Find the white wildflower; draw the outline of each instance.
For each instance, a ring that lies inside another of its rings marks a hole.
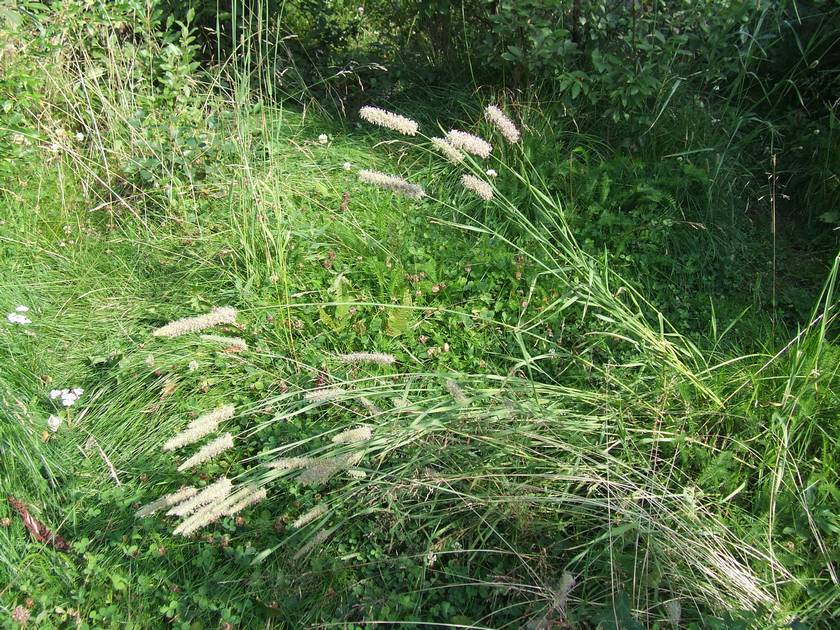
[[[446,141],[454,147],[483,158],[488,158],[492,150],[492,145],[479,137],[462,131],[452,130],[446,134]]]
[[[226,433],[204,446],[198,451],[179,466],[177,470],[180,472],[190,469],[215,457],[227,450],[233,447],[233,438],[231,433]]]
[[[217,307],[207,314],[193,317],[189,317],[177,320],[170,323],[153,331],[152,335],[158,337],[175,337],[189,333],[195,332],[221,324],[230,324],[235,322],[237,313],[235,309],[230,307]]]
[[[390,365],[394,363],[396,359],[393,355],[384,353],[361,352],[352,353],[339,355],[339,359],[345,363],[356,364],[354,363],[368,362],[383,365]]]
[[[484,181],[472,175],[464,174],[461,178],[461,184],[467,189],[473,192],[482,199],[489,202],[493,197],[493,190],[491,185]]]
[[[520,138],[520,132],[510,118],[505,115],[498,107],[491,105],[485,109],[485,116],[488,121],[495,126],[498,131],[511,143],[514,144],[518,142]]]
[[[298,529],[326,514],[328,508],[323,504],[319,504],[301,516],[293,522],[292,527]]]
[[[420,186],[410,183],[402,178],[376,171],[366,170],[359,170],[359,179],[363,182],[374,185],[411,198],[419,199],[426,195],[424,191]]]
[[[199,368],[199,363],[197,360],[193,360],[189,362],[188,367],[188,369],[191,373]]]
[[[27,325],[33,322],[27,317],[18,313],[10,313],[6,316],[9,323],[23,325]]]
[[[359,113],[360,117],[366,121],[379,126],[393,130],[405,135],[412,136],[417,134],[419,127],[418,123],[404,116],[375,107],[369,106],[365,106],[360,109]]]
[[[59,428],[62,421],[60,417],[56,415],[50,415],[47,421],[47,426],[51,432],[56,432]]]
[[[444,139],[436,137],[429,139],[434,148],[444,155],[448,160],[454,164],[458,164],[462,162],[464,158],[464,154]]]
[[[352,170],[353,165],[349,162],[344,162],[343,165],[343,169],[348,171],[351,170]]]
[[[20,313],[24,313],[29,311],[30,310],[28,306],[22,305],[18,305],[15,309],[16,312]]]
[[[329,141],[328,135],[324,134],[320,134],[318,137],[318,142],[323,145],[327,144]]]
[[[337,434],[332,438],[332,442],[339,444],[346,444],[370,440],[372,436],[372,429],[368,426],[362,426],[355,429],[347,430]]]
[[[51,390],[49,395],[50,399],[60,398],[63,406],[68,407],[72,406],[81,396],[85,391],[81,388],[74,388],[70,389],[60,389]]]
[[[487,175],[494,178],[498,176],[498,172],[493,169],[487,169],[486,174]]]

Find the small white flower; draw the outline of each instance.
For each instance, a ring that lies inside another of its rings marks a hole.
[[[188,364],[188,368],[191,373],[199,368],[199,363],[197,360],[193,360]]]
[[[318,137],[318,142],[323,145],[327,144],[329,140],[328,136],[325,134],[320,134]]]
[[[364,11],[364,7],[363,6],[359,6],[357,9],[357,11],[359,15],[363,15]]]
[[[59,151],[60,149],[60,145],[56,143],[52,143],[48,147],[50,151],[55,153]]]
[[[82,388],[72,388],[74,389],[51,390],[49,395],[52,400],[60,397],[62,405],[66,407],[72,406],[80,397],[84,391]]]
[[[15,309],[16,312],[20,313],[24,313],[30,311],[29,307],[22,305],[18,305]]]
[[[51,432],[56,432],[58,429],[62,421],[60,417],[55,415],[50,415],[47,421],[47,426]]]
[[[487,175],[491,177],[497,177],[498,173],[493,169],[488,169],[486,172]]]
[[[31,323],[30,319],[24,316],[17,313],[9,313],[7,316],[8,321],[13,324],[27,325]]]
[[[352,164],[349,162],[344,162],[343,166],[344,170],[348,170],[348,171],[352,169]]]
[[[78,142],[82,142],[83,141],[85,137],[83,133],[81,132],[77,132],[75,135],[75,137]]]

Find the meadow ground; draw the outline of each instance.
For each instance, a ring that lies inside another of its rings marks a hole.
[[[670,149],[675,159],[646,162],[615,154],[571,119],[551,116],[535,102],[511,105],[523,138],[510,144],[481,114],[491,99],[452,89],[401,103],[426,135],[407,137],[352,119],[342,124],[297,104],[265,100],[244,83],[181,77],[194,91],[148,111],[160,88],[133,82],[122,58],[88,58],[57,72],[54,56],[21,56],[4,67],[11,82],[23,66],[35,82],[10,106],[24,117],[7,130],[12,153],[0,173],[0,325],[3,494],[22,502],[31,517],[67,542],[37,534],[10,502],[0,521],[0,607],[5,623],[40,627],[359,627],[396,621],[421,627],[774,627],[792,622],[827,628],[838,613],[837,369],[836,242],[819,240],[807,261],[793,246],[772,249],[741,224],[701,223],[708,204],[725,200],[730,192],[698,176],[689,145]],[[202,489],[223,476],[262,499],[185,536],[172,533],[180,521],[163,513],[137,517],[138,508],[188,484]],[[229,432],[234,446],[182,472],[176,470],[196,447],[164,451],[163,444],[203,413],[233,404],[214,436]],[[492,157],[449,164],[428,141],[439,123],[482,134],[494,144]],[[235,320],[177,337],[151,335],[170,321],[207,314],[219,306],[236,308]],[[427,193],[420,200],[359,181],[360,169],[400,173]],[[485,201],[458,182],[463,171],[487,181],[493,198]],[[699,181],[710,186],[697,209],[688,201]]]

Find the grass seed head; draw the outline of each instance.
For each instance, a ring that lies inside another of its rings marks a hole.
[[[478,136],[457,130],[450,130],[446,136],[446,140],[451,146],[471,154],[484,158],[488,158],[492,150],[492,145]]]
[[[457,165],[461,163],[464,159],[464,154],[444,139],[436,137],[432,137],[430,141],[435,149],[445,156],[450,162]]]
[[[424,190],[419,186],[411,183],[400,177],[383,173],[378,171],[366,170],[359,170],[359,177],[360,181],[388,190],[400,195],[415,199],[420,199],[425,196]]]
[[[413,136],[417,134],[419,127],[417,122],[406,117],[383,109],[371,106],[365,106],[360,109],[359,114],[362,119],[375,125],[396,131],[404,135]]]
[[[463,187],[471,191],[485,201],[490,201],[493,197],[493,189],[491,185],[484,181],[472,175],[465,174],[461,176],[461,183]]]
[[[229,307],[217,307],[207,314],[198,316],[183,318],[169,323],[153,331],[152,335],[158,337],[175,337],[194,332],[222,324],[230,324],[235,322],[237,313],[236,309]]]
[[[506,140],[512,144],[516,144],[520,138],[520,132],[512,120],[508,117],[496,106],[490,105],[485,110],[485,116],[488,121],[504,136]]]
[[[372,436],[372,429],[368,426],[363,426],[355,429],[347,430],[337,434],[332,438],[332,442],[339,444],[346,444],[359,442],[369,440]]]
[[[182,472],[199,465],[219,455],[229,449],[233,448],[233,438],[230,433],[226,433],[203,447],[179,466],[177,471]]]
[[[293,522],[292,527],[298,529],[326,514],[328,508],[323,504],[319,504],[301,516]]]
[[[346,363],[353,364],[367,362],[382,365],[390,365],[394,363],[396,359],[393,355],[385,353],[363,352],[352,353],[339,355],[340,360]]]

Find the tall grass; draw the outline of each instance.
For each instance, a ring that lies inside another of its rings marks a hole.
[[[47,274],[83,276],[82,267],[97,269],[71,319],[52,318],[52,339],[87,338],[86,349],[120,338],[118,357],[103,352],[88,360],[91,398],[82,427],[63,452],[50,461],[25,409],[42,388],[33,368],[18,364],[0,379],[0,393],[10,421],[4,425],[3,485],[37,498],[54,476],[69,460],[85,476],[80,494],[65,504],[70,519],[114,484],[105,461],[83,455],[84,442],[93,435],[122,479],[154,478],[132,486],[115,511],[73,526],[132,531],[130,503],[174,492],[183,480],[159,447],[184,426],[182,418],[236,399],[238,412],[230,430],[239,446],[226,471],[234,482],[267,488],[267,504],[292,513],[299,526],[284,530],[278,541],[269,527],[249,533],[261,550],[255,559],[283,572],[344,549],[360,529],[389,540],[382,567],[405,558],[450,591],[485,586],[494,603],[474,625],[539,627],[601,618],[642,625],[705,623],[750,610],[762,624],[776,623],[795,611],[814,621],[837,607],[835,556],[825,498],[836,461],[836,260],[808,325],[785,346],[747,357],[709,349],[670,322],[651,298],[614,271],[608,255],[596,256],[581,247],[567,218],[575,200],[560,197],[527,148],[553,139],[526,117],[522,145],[498,150],[487,164],[467,156],[463,168],[484,180],[488,165],[501,172],[491,202],[482,205],[457,188],[453,169],[426,145],[388,144],[385,150],[289,108],[271,94],[250,93],[250,55],[266,60],[258,29],[243,45],[245,65],[229,61],[210,74],[171,73],[168,100],[161,100],[161,86],[147,82],[124,46],[109,46],[97,56],[71,31],[68,48],[41,68],[48,85],[43,111],[31,112],[46,135],[66,126],[83,130],[84,145],[65,142],[54,167],[82,184],[81,195],[117,234],[106,248],[87,250],[88,258],[47,252]],[[289,325],[258,335],[264,315],[362,308],[418,316],[428,309],[406,301],[395,305],[385,291],[358,300],[340,285],[304,287],[289,259],[294,241],[312,238],[368,256],[396,259],[388,231],[401,213],[427,221],[452,238],[474,239],[520,255],[538,270],[516,319],[467,313],[456,303],[441,310],[504,333],[503,366],[455,373],[428,369],[402,348],[396,365],[349,365],[338,356],[353,351],[321,330],[304,340]],[[197,338],[153,339],[147,334],[168,320],[206,311],[225,302],[239,307],[244,330],[227,330],[257,341],[228,354]],[[431,181],[429,203],[419,208],[404,200],[394,207],[356,186],[340,164],[387,169],[386,150],[415,178]],[[798,571],[779,539],[804,526],[801,549],[821,559],[819,572]],[[723,455],[732,455],[734,490],[705,493],[702,478]],[[574,321],[580,343],[563,348],[545,333],[547,324]],[[555,300],[540,309],[528,299],[539,284],[557,289]],[[191,66],[188,28],[177,44],[180,68]],[[372,430],[363,440],[332,439],[362,425]],[[312,598],[303,617],[315,620],[328,604]],[[422,581],[398,586],[420,598],[431,587]],[[320,150],[316,139],[323,130],[333,132],[330,154]],[[356,212],[341,214],[339,199],[347,187]],[[96,296],[97,285],[123,289],[108,298]],[[329,372],[331,383],[313,387],[311,376]],[[153,59],[172,54],[150,39]],[[277,466],[278,458],[301,458],[302,466]],[[21,559],[0,554],[11,574]],[[176,537],[167,543],[190,548],[197,542]],[[310,230],[335,214],[333,229]],[[14,361],[18,346],[8,342],[3,352]],[[82,349],[63,357],[82,364]],[[231,582],[245,574],[228,567]],[[166,261],[165,275],[151,261]]]

